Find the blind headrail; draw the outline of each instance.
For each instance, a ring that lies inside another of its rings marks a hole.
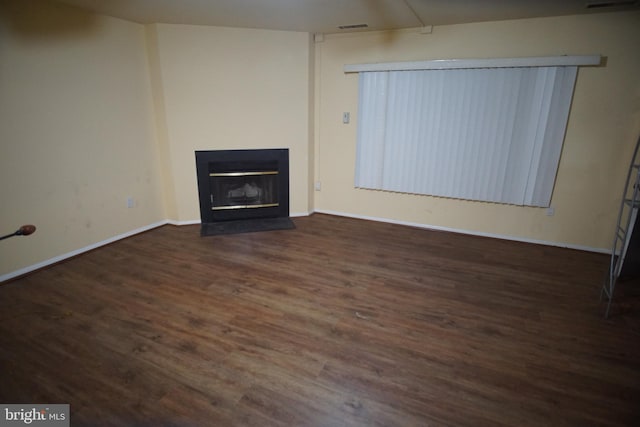
[[[569,56],[530,57],[510,58],[466,59],[451,59],[420,61],[400,62],[357,64],[348,64],[344,65],[344,73],[350,73],[380,71],[436,70],[453,69],[492,68],[533,67],[568,66],[596,66],[601,64],[601,55],[574,55]]]

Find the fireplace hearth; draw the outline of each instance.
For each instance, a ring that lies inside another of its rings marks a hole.
[[[289,228],[294,228],[289,216],[289,172],[288,149],[259,149],[255,150],[225,150],[195,151],[200,209],[202,225],[201,235],[223,234]]]

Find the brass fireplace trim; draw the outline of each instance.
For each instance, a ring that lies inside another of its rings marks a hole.
[[[215,210],[225,210],[238,209],[255,208],[274,207],[278,207],[280,203],[274,203],[272,204],[267,204],[245,205],[239,205],[223,206],[219,206],[213,207],[210,209]]]
[[[209,173],[210,178],[211,177],[230,177],[249,176],[272,175],[278,175],[278,171],[264,171],[260,172],[238,172],[216,173]]]

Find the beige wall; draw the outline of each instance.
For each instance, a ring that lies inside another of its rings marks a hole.
[[[519,239],[544,241],[593,248],[608,248],[611,242],[623,183],[633,147],[640,131],[640,56],[638,50],[640,39],[640,13],[618,13],[507,21],[433,27],[433,34],[422,34],[414,30],[383,33],[366,33],[327,35],[324,42],[316,43],[316,76],[319,93],[316,100],[317,116],[316,180],[321,180],[322,190],[316,193],[315,210],[333,212],[513,237]],[[343,73],[344,64],[459,58],[482,58],[565,55],[600,54],[606,57],[606,65],[601,67],[583,67],[579,71],[567,133],[552,200],[555,216],[546,216],[546,209],[523,207],[357,189],[353,187],[357,123],[358,75]],[[351,112],[352,122],[343,125],[341,114],[346,111]]]
[[[0,242],[0,276],[44,261],[162,220],[166,217],[162,201],[151,101],[151,89],[145,49],[144,28],[140,25],[110,18],[81,13],[73,9],[29,0],[0,3],[0,235],[12,232],[25,223],[35,223],[38,232],[29,237],[16,237]],[[134,197],[135,208],[127,208],[127,197]]]
[[[312,72],[309,68],[312,47],[308,33],[180,25],[159,25],[149,27],[152,67],[161,81],[163,113],[166,124],[167,145],[162,149],[168,150],[165,174],[171,174],[168,203],[170,219],[180,222],[200,220],[194,150],[248,149],[265,148],[289,148],[290,164],[290,210],[292,214],[306,214],[311,210],[308,166],[312,155],[309,144],[311,124]]]
[[[179,223],[199,220],[194,150],[216,149],[265,148],[290,148],[291,214],[308,214],[313,208],[313,147],[314,47],[309,34],[303,33],[177,25],[143,25],[81,12],[76,9],[34,0],[5,0],[0,11],[0,139],[3,149],[0,158],[1,198],[0,233],[10,233],[24,223],[35,223],[39,230],[30,238],[14,238],[0,243],[0,277],[42,263],[168,219]],[[135,208],[126,208],[129,196],[135,199]]]
[[[640,13],[604,14],[436,27],[428,36],[412,30],[325,36],[324,42],[314,43],[307,33],[176,25],[141,25],[33,0],[3,0],[0,5],[0,233],[9,233],[25,222],[39,226],[35,236],[0,241],[0,276],[55,258],[167,219],[179,222],[199,221],[194,150],[289,147],[291,162],[291,214],[303,214],[317,210],[596,248],[608,248],[629,157],[640,129],[640,56],[636,54],[640,35]],[[357,75],[343,73],[343,64],[427,59],[586,54],[604,54],[606,66],[580,69],[553,201],[554,217],[539,209],[353,189],[357,116]],[[344,110],[352,113],[352,124],[341,124]],[[135,208],[126,208],[127,197],[134,197]],[[315,180],[322,182],[322,191],[312,191]]]

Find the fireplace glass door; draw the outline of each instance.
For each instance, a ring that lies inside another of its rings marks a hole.
[[[226,211],[244,209],[256,210],[260,208],[273,208],[279,206],[278,182],[279,174],[277,162],[269,161],[256,161],[242,162],[233,161],[229,162],[211,162],[209,166],[210,193],[211,211]]]
[[[275,207],[278,207],[278,191],[277,180],[278,171],[251,171],[217,172],[210,173],[211,187],[212,191],[211,198],[211,206],[212,210],[245,209]]]

